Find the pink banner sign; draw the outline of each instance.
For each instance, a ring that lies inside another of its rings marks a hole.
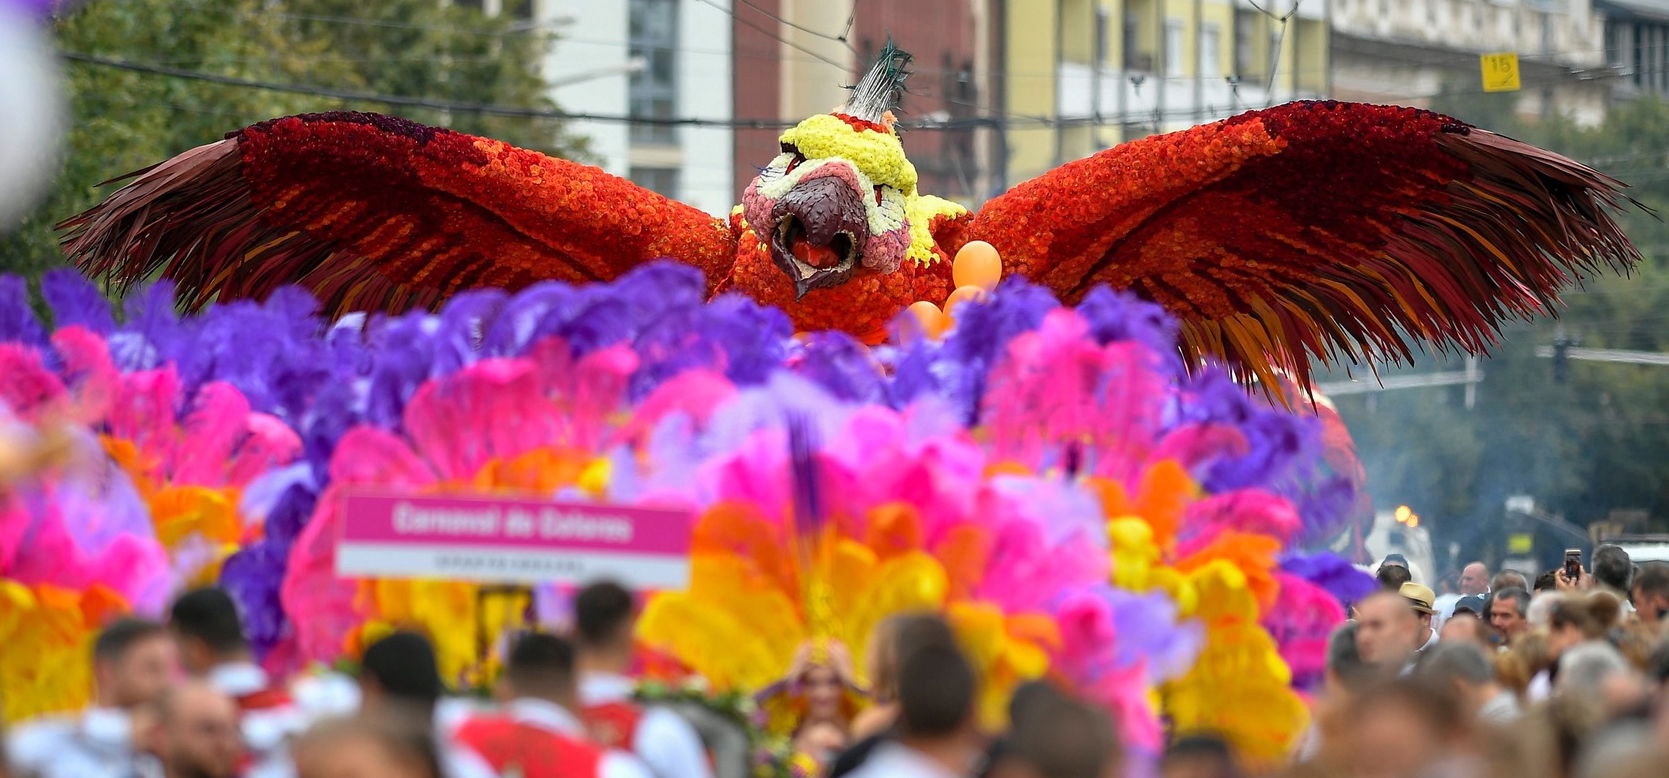
[[[337,547],[336,572],[346,577],[429,578],[499,582],[581,584],[605,578],[639,589],[681,588],[687,585],[693,519],[689,511],[497,497],[421,496],[375,493],[354,493],[343,496],[343,524]]]

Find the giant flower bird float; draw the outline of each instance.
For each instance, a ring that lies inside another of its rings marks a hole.
[[[185,305],[269,294],[287,283],[306,287],[332,312],[434,308],[463,290],[482,287],[517,290],[542,281],[607,281],[649,260],[668,257],[704,271],[710,294],[735,291],[786,311],[799,331],[841,330],[873,345],[897,312],[916,302],[942,303],[954,292],[950,258],[976,238],[997,247],[1010,268],[1075,305],[1097,284],[1126,289],[1158,303],[1181,322],[1180,346],[1188,357],[1219,356],[1241,377],[1276,385],[1280,368],[1306,382],[1310,358],[1406,357],[1408,338],[1477,352],[1488,346],[1502,317],[1541,312],[1576,273],[1607,267],[1627,269],[1639,256],[1608,213],[1620,200],[1620,183],[1568,159],[1428,111],[1332,102],[1299,102],[1129,143],[1062,166],[988,201],[977,213],[922,191],[893,119],[909,57],[888,45],[841,110],[806,119],[782,134],[780,151],[750,184],[728,220],[718,219],[599,170],[497,142],[375,114],[336,112],[268,120],[154,166],[100,205],[68,221],[67,252],[83,269],[127,284],[160,274],[179,283]]]
[[[93,633],[112,613],[151,613],[190,577],[212,573],[238,599],[262,662],[278,673],[350,659],[378,631],[405,624],[434,633],[448,679],[461,686],[490,680],[477,637],[507,625],[464,581],[344,579],[333,572],[340,494],[359,488],[510,494],[687,507],[696,518],[690,585],[650,596],[640,638],[666,661],[726,692],[752,695],[844,654],[848,713],[870,703],[864,649],[889,616],[922,610],[945,613],[988,680],[982,720],[1000,724],[1005,696],[1023,679],[1049,676],[1117,712],[1127,743],[1152,753],[1162,725],[1227,732],[1254,755],[1278,757],[1305,722],[1300,692],[1321,666],[1321,638],[1370,582],[1340,558],[1301,552],[1305,539],[1332,536],[1351,501],[1349,478],[1324,471],[1320,421],[1257,401],[1219,369],[1192,370],[1178,357],[1176,324],[1157,305],[1102,288],[1066,309],[1047,290],[1015,280],[965,307],[942,340],[910,335],[891,347],[870,350],[842,332],[797,338],[787,315],[734,295],[707,303],[705,282],[690,268],[656,262],[605,285],[538,284],[519,293],[471,291],[430,312],[371,317],[363,326],[329,322],[295,289],[178,318],[166,286],[135,297],[118,318],[83,279],[49,276],[50,328],[27,316],[20,281],[0,279],[0,298],[21,315],[0,319],[0,358],[7,366],[0,440],[0,639],[28,650],[0,654],[9,719],[73,707],[87,698],[84,652]],[[766,728],[786,734],[804,714],[790,694],[768,700]],[[199,492],[213,509],[182,515],[169,489]],[[212,555],[190,555],[189,537],[213,538]],[[560,600],[541,589],[540,610]]]

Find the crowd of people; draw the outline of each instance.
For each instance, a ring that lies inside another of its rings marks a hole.
[[[1316,695],[1314,723],[1290,770],[1294,775],[1615,777],[1669,774],[1669,644],[1663,622],[1669,611],[1669,562],[1632,563],[1624,549],[1610,545],[1597,548],[1590,567],[1558,568],[1533,579],[1508,569],[1491,576],[1483,563],[1468,564],[1457,579],[1457,591],[1440,596],[1413,578],[1405,561],[1392,554],[1376,570],[1380,591],[1353,605],[1352,618],[1330,636],[1326,686]]]
[[[25,723],[10,733],[0,773],[18,778],[269,778],[475,778],[482,776],[613,778],[729,778],[752,770],[731,765],[710,728],[672,707],[643,700],[633,677],[636,604],[630,591],[601,582],[577,592],[568,629],[509,635],[491,699],[450,696],[427,635],[394,631],[364,649],[354,676],[321,673],[280,682],[256,665],[232,599],[213,587],[189,592],[172,603],[166,624],[127,617],[105,627],[92,648],[95,705],[79,714]],[[1173,732],[1163,754],[1143,767],[1168,778],[1223,778],[1260,772],[1304,776],[1646,776],[1669,770],[1669,642],[1662,637],[1669,608],[1669,563],[1632,564],[1621,549],[1608,545],[1595,552],[1592,572],[1555,570],[1532,581],[1509,569],[1491,577],[1481,562],[1466,566],[1452,591],[1439,596],[1393,554],[1376,570],[1380,589],[1357,603],[1329,641],[1326,682],[1313,696],[1314,722],[1286,765],[1247,765],[1213,733]],[[838,777],[1113,778],[1141,758],[1126,753],[1107,712],[1044,680],[1025,684],[1011,697],[1008,730],[994,737],[977,726],[978,675],[947,622],[933,614],[900,614],[889,620],[867,653],[871,704],[858,711],[842,705],[842,679],[795,679],[800,705],[792,743],[819,775]]]

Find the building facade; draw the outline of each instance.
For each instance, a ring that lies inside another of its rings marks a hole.
[[[1643,95],[1669,96],[1669,0],[1596,0],[1596,7],[1603,14],[1606,58],[1618,73],[1618,95],[1624,97]]]
[[[587,137],[602,169],[722,217],[727,215],[737,196],[732,177],[732,0],[474,0],[485,12],[512,14],[533,28],[551,31],[559,38],[543,66],[552,85],[551,96],[562,109],[573,113],[651,120],[646,122],[574,120],[568,124],[573,132]]]
[[[1002,143],[993,152],[995,167],[1003,173],[998,184],[1009,185],[1129,139],[1180,129],[1286,101],[1324,97],[1328,93],[1329,31],[1324,0],[1281,1],[1268,13],[1248,0],[1007,0],[993,3],[996,29],[994,83]]]
[[[1441,92],[1460,99],[1483,95],[1479,54],[1512,52],[1519,55],[1522,85],[1515,110],[1529,118],[1565,115],[1587,126],[1602,121],[1618,76],[1606,61],[1605,24],[1593,0],[1331,0],[1333,79],[1333,94],[1337,99],[1427,107]]]
[[[745,118],[777,117],[788,122],[836,108],[846,100],[845,86],[854,83],[889,38],[914,57],[899,120],[934,125],[902,132],[905,147],[920,176],[920,190],[966,202],[981,200],[988,186],[979,146],[980,127],[969,119],[982,114],[980,84],[985,2],[979,0],[769,0],[747,0],[734,6],[735,67],[732,88],[736,96],[736,115]],[[740,128],[734,136],[734,185],[738,192],[778,150],[777,128]]]

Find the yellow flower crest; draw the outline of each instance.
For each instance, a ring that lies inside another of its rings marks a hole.
[[[895,187],[908,196],[916,195],[918,178],[916,170],[906,157],[899,137],[892,133],[856,129],[834,114],[819,114],[808,118],[782,134],[779,141],[793,145],[809,159],[843,158],[850,161],[875,183]]]
[[[957,203],[931,195],[920,195],[906,198],[906,214],[911,236],[911,241],[907,256],[920,264],[926,265],[940,260],[940,255],[934,250],[937,243],[931,232],[934,217],[941,216],[952,218],[968,213],[967,209]]]

